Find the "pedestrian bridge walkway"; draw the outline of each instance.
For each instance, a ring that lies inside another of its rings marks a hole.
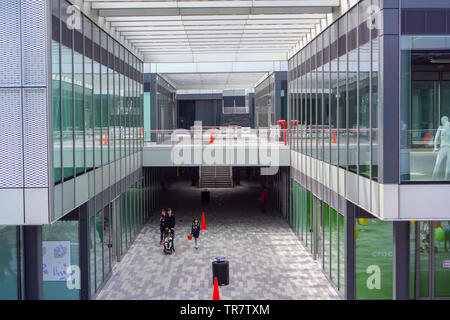
[[[284,139],[285,131],[278,129],[259,129],[222,127],[224,128],[205,128],[197,130],[167,130],[149,131],[146,135],[143,151],[143,163],[145,167],[196,166],[252,166],[275,167],[290,165],[290,149]]]
[[[211,262],[218,256],[225,256],[230,263],[230,284],[219,288],[222,300],[238,299],[249,300],[260,299],[339,299],[338,294],[324,276],[318,263],[313,260],[283,218],[272,209],[266,214],[261,214],[258,200],[260,185],[243,182],[241,186],[230,189],[216,189],[211,191],[211,204],[201,205],[199,190],[191,187],[189,183],[177,183],[170,186],[161,206],[173,208],[176,218],[175,254],[165,256],[159,243],[159,214],[155,214],[139,235],[121,262],[117,264],[109,281],[96,299],[162,299],[211,300],[213,294],[212,271]],[[201,216],[201,211],[205,211],[207,231],[200,234],[200,249],[195,250],[193,240],[186,239],[193,219]]]

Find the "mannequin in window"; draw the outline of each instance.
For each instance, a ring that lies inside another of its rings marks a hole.
[[[434,152],[438,152],[435,165],[433,172],[432,178],[434,179],[438,178],[438,174],[443,163],[446,162],[445,169],[445,180],[448,180],[450,173],[450,124],[449,119],[446,115],[441,118],[441,125],[437,130],[434,142]]]

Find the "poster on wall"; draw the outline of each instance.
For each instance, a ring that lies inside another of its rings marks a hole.
[[[43,281],[67,281],[68,278],[67,269],[71,264],[70,241],[43,241]]]

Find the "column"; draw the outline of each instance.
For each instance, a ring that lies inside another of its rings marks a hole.
[[[24,266],[23,270],[24,274],[24,300],[43,300],[43,276],[42,231],[42,226],[23,226],[23,244]]]
[[[393,224],[393,243],[393,274],[393,289],[394,291],[393,296],[395,300],[409,300],[410,296],[410,263],[409,259],[410,253],[410,231],[409,229],[410,221],[395,221]]]

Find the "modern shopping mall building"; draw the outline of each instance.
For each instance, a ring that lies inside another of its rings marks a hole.
[[[450,299],[450,134],[450,2],[446,0],[376,0],[168,1],[132,1],[0,0],[0,204],[0,300],[47,299],[94,299],[151,215],[158,214],[157,199],[165,180],[182,166],[188,168],[194,187],[200,187],[209,167],[223,167],[236,184],[245,167],[265,168],[268,164],[259,157],[255,162],[228,161],[213,163],[194,156],[179,164],[173,156],[175,142],[170,138],[175,129],[187,136],[194,149],[211,145],[221,132],[233,133],[233,142],[274,132],[277,140],[245,144],[235,153],[249,157],[267,144],[275,144],[279,168],[265,177],[272,200],[336,289],[347,299]],[[226,155],[230,154],[228,143],[223,144]]]

